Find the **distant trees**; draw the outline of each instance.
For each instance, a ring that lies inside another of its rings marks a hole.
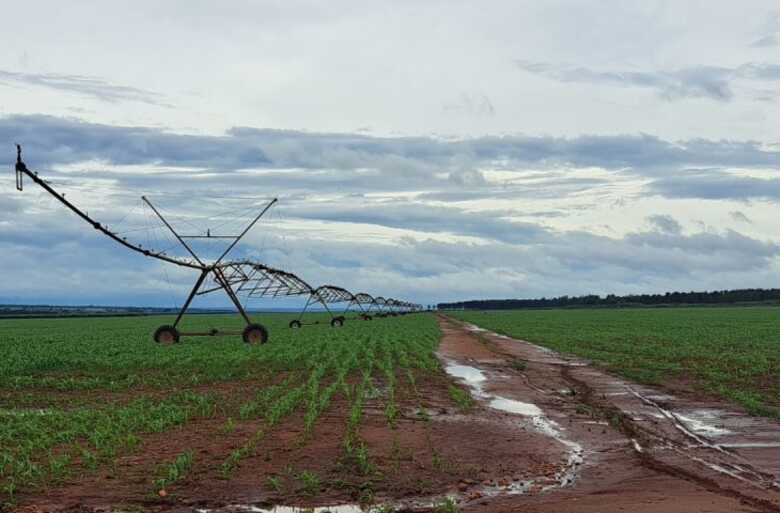
[[[562,296],[553,298],[523,299],[472,300],[468,301],[438,304],[438,309],[505,309],[602,306],[606,307],[679,305],[753,303],[780,301],[780,289],[740,289],[735,290],[676,292],[667,292],[663,294],[647,294],[618,296],[611,294],[602,297],[594,294],[574,297]]]

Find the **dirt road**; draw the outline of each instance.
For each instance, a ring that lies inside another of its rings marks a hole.
[[[689,512],[780,511],[780,423],[747,416],[730,405],[694,397],[680,397],[618,379],[581,360],[564,357],[539,346],[499,335],[442,316],[438,318],[444,334],[439,355],[448,373],[460,379],[487,408],[502,411],[521,428],[558,443],[547,455],[549,463],[557,466],[554,479],[535,479],[530,490],[496,491],[489,503],[465,501],[466,510],[544,512]],[[526,446],[525,451],[535,453],[535,446]]]

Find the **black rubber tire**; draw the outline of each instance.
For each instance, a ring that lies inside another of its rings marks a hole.
[[[294,329],[301,328],[301,322],[297,320],[291,320],[289,324],[289,328]]]
[[[250,324],[245,327],[242,334],[242,338],[245,343],[249,345],[265,344],[268,340],[268,333],[265,327],[259,324]]]
[[[163,345],[172,345],[178,343],[180,339],[180,335],[178,331],[175,327],[168,325],[164,325],[157,328],[153,335],[153,338],[156,343]]]
[[[332,319],[330,323],[331,327],[339,327],[343,326],[345,320],[344,317],[339,316],[341,317],[336,317]]]

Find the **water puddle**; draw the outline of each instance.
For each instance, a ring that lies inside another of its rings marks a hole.
[[[381,510],[378,506],[364,508],[356,504],[346,504],[342,505],[313,507],[306,507],[281,505],[265,508],[249,505],[233,505],[215,509],[196,509],[195,511],[199,513],[368,513]]]
[[[683,416],[675,412],[670,411],[648,397],[626,385],[627,390],[642,402],[654,408],[667,419],[671,422],[674,427],[703,447],[706,447],[720,451],[724,451],[721,447],[710,442],[704,435],[716,436],[731,433],[730,431],[719,428],[706,423],[699,419],[687,416]],[[699,413],[701,418],[701,412],[706,410],[701,410]]]
[[[679,414],[675,414],[677,418],[685,424],[689,429],[698,434],[712,437],[723,436],[733,433],[729,430],[714,425],[710,422],[717,420],[722,412],[711,411],[707,410],[696,410],[685,415]]]
[[[736,449],[743,448],[780,448],[780,442],[768,442],[764,443],[760,442],[756,442],[754,443],[738,443],[718,444],[724,448]]]
[[[484,373],[480,370],[470,366],[461,365],[459,364],[449,363],[446,368],[446,372],[454,377],[455,377],[467,382],[469,385],[473,386],[486,380]]]
[[[676,397],[666,394],[651,394],[653,395],[648,395],[647,397],[657,402],[665,402],[672,401],[676,400]]]
[[[627,387],[630,392],[643,402],[655,408],[669,420],[674,427],[696,442],[695,447],[711,449],[732,460],[747,461],[740,456],[727,451],[726,446],[711,442],[708,438],[731,434],[733,432],[706,422],[721,419],[725,413],[719,410],[709,410],[705,409],[686,411],[687,415],[682,415],[664,408],[651,399],[632,389]],[[767,487],[780,487],[776,481],[768,482],[765,477],[758,472],[750,468],[744,468],[735,464],[709,460],[694,455],[677,447],[672,447],[677,453],[708,468],[713,471],[763,489]]]
[[[555,479],[558,484],[541,487],[545,491],[552,488],[566,486],[572,484],[576,478],[578,471],[584,460],[583,449],[581,445],[565,437],[560,426],[554,421],[548,418],[540,408],[534,404],[522,402],[485,392],[484,384],[487,380],[485,373],[477,368],[452,362],[446,362],[445,369],[448,374],[465,382],[471,389],[474,396],[488,401],[488,407],[498,410],[528,418],[530,426],[536,431],[554,439],[567,448],[567,461],[562,470],[556,474]],[[515,486],[509,485],[505,491],[516,493],[525,493],[535,484],[532,479]]]
[[[492,408],[510,413],[526,416],[540,416],[544,414],[536,405],[530,403],[526,403],[497,396],[490,401],[489,406]]]
[[[483,384],[486,380],[485,374],[480,370],[470,366],[462,365],[451,362],[447,364],[445,369],[448,374],[466,383],[472,391],[473,396],[483,399],[488,399],[492,397],[485,393],[483,389]]]
[[[423,510],[428,511],[432,510],[439,511],[441,507],[449,502],[459,502],[458,497],[450,494],[446,494],[423,498],[407,499],[382,504],[362,505],[354,503],[314,507],[283,505],[267,506],[244,504],[236,504],[213,508],[195,508],[194,511],[198,513],[379,513],[389,511],[412,511]],[[489,492],[480,496],[490,496]]]

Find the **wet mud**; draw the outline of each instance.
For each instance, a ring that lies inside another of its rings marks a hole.
[[[532,429],[550,422],[556,429],[548,434],[560,444],[563,451],[582,459],[570,472],[571,482],[544,490],[544,494],[521,498],[496,496],[490,509],[510,511],[522,504],[524,511],[769,511],[780,511],[780,423],[769,419],[752,417],[730,404],[688,393],[681,397],[651,387],[641,386],[611,375],[578,358],[565,357],[542,347],[443,317],[439,320],[444,334],[439,356],[455,377],[467,382],[479,376],[473,392],[489,405],[507,401],[517,405],[518,422]]]

